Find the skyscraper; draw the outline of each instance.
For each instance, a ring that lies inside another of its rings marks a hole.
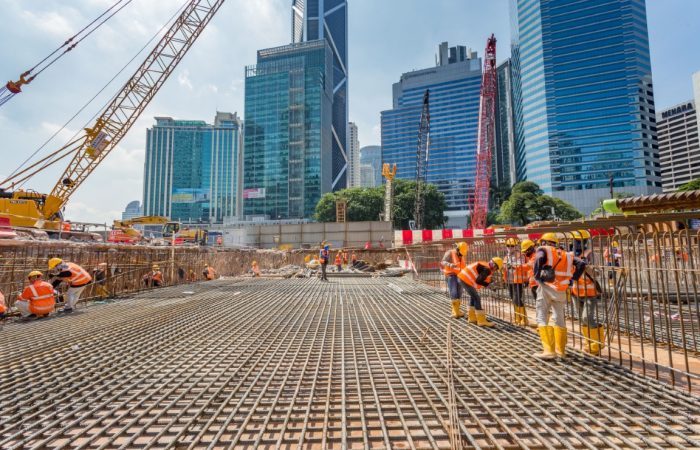
[[[245,90],[245,139],[243,188],[244,220],[266,219],[311,218],[321,195],[332,190],[332,108],[333,86],[330,82],[332,70],[332,52],[326,40],[318,40],[257,51],[257,65],[246,67]]]
[[[682,185],[700,177],[700,145],[699,141],[700,129],[698,125],[696,104],[691,100],[662,111],[657,115],[658,137],[659,144],[663,190],[665,192],[674,192]]]
[[[692,81],[694,96],[694,101],[696,106],[700,108],[700,70],[692,75]],[[697,114],[697,118],[698,128],[700,131],[700,114]]]
[[[371,145],[367,146],[361,147],[360,152],[360,157],[361,173],[366,173],[362,179],[361,183],[363,187],[370,187],[382,185],[382,159],[381,146]],[[365,166],[369,166],[373,169],[371,177],[368,172],[366,172]]]
[[[393,109],[381,112],[382,159],[384,163],[397,163],[397,178],[416,180],[416,155],[423,96],[426,89],[430,89],[430,137],[427,170],[427,182],[435,184],[446,195],[448,225],[464,226],[468,209],[467,198],[474,185],[481,76],[481,63],[475,52],[468,52],[465,46],[450,47],[444,42],[438,47],[437,66],[402,74],[399,82],[393,85]]]
[[[238,193],[236,187],[239,179],[242,124],[236,114],[217,112],[213,126],[199,120],[175,120],[170,117],[155,117],[156,124],[147,131],[144,179],[143,215],[160,215],[184,222],[222,223],[224,217],[236,216]]]
[[[502,62],[497,68],[497,74],[498,86],[496,108],[496,120],[495,147],[492,162],[493,171],[491,185],[498,186],[508,187],[513,185],[515,180],[514,144],[513,120],[511,63],[510,58]]]
[[[332,87],[333,94],[332,109],[332,125],[333,129],[332,138],[332,185],[333,191],[347,187],[348,151],[348,45],[347,22],[347,0],[292,0],[292,42],[296,43],[323,39],[327,41],[332,51]]]
[[[644,0],[598,0],[589,2],[562,0],[511,0],[513,97],[517,176],[537,183],[546,192],[571,203],[584,213],[590,212],[609,196],[610,178],[616,190],[634,194],[646,194],[660,191],[661,182],[656,135],[655,111]]]
[[[349,125],[349,142],[348,165],[348,187],[357,187],[361,186],[360,167],[360,147],[357,124],[350,122]]]

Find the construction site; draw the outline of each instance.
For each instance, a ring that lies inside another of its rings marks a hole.
[[[384,163],[383,214],[380,221],[349,221],[347,200],[336,202],[336,222],[252,224],[244,231],[206,230],[160,215],[117,220],[104,233],[62,217],[65,206],[79,187],[117,145],[224,2],[191,0],[180,8],[145,61],[84,132],[59,149],[8,175],[0,184],[0,449],[203,449],[260,448],[361,449],[700,449],[700,190],[606,200],[601,216],[571,221],[535,221],[525,226],[488,225],[497,86],[495,36],[487,37],[481,91],[475,180],[470,195],[470,223],[462,229],[425,230],[428,155],[430,148],[430,91],[424,90],[417,138],[415,200],[411,230],[396,230],[392,221],[396,164]],[[87,36],[77,36],[0,91],[0,107],[22,92],[36,76]],[[64,158],[70,162],[48,194],[22,186]],[[125,6],[119,0],[90,26],[98,26]],[[161,228],[157,238],[147,238],[140,225]]]

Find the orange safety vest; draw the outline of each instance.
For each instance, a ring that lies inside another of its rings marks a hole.
[[[72,275],[68,279],[71,287],[80,287],[85,285],[91,282],[92,278],[90,274],[84,269],[80,266],[74,263],[68,262],[67,265]]]
[[[547,259],[546,264],[554,268],[555,276],[555,281],[544,283],[556,290],[562,292],[566,291],[569,286],[569,282],[573,274],[573,253],[564,251],[550,246],[544,246],[540,248],[545,252]]]
[[[515,264],[513,268],[508,269],[503,272],[503,279],[505,283],[516,284],[521,284],[527,282],[529,270],[527,263],[521,263]],[[521,256],[521,262],[524,257]]]
[[[465,267],[457,274],[458,278],[468,285],[476,289],[480,289],[484,287],[476,283],[476,279],[477,279],[479,275],[477,271],[477,266],[480,265],[484,266],[488,268],[488,262],[482,261],[478,261]],[[487,282],[491,283],[491,274],[486,279]]]
[[[341,263],[341,258],[339,254],[336,254],[335,260],[335,264],[338,265],[342,264]]]
[[[0,291],[0,314],[5,313],[6,311],[6,307],[4,297],[4,296]]]
[[[527,275],[529,282],[529,287],[536,287],[538,286],[536,281],[534,278],[534,266],[536,258],[536,252],[533,252],[533,253],[530,257],[527,263],[528,270]]]
[[[162,272],[158,271],[156,271],[152,273],[151,279],[154,281],[162,282]]]
[[[458,275],[465,267],[466,263],[464,257],[458,257],[456,249],[452,249],[450,252],[453,265],[457,267],[451,268],[447,266],[443,266],[443,272],[445,277],[453,275]]]
[[[25,288],[20,296],[20,300],[25,300],[29,302],[29,309],[30,313],[38,315],[45,315],[50,313],[54,310],[55,304],[54,289],[52,285],[42,280],[37,280]]]
[[[581,298],[593,298],[597,297],[599,293],[596,287],[594,282],[585,274],[573,284],[571,292],[573,296]]]
[[[207,274],[206,276],[207,280],[214,280],[216,275],[216,271],[211,267],[208,267]]]

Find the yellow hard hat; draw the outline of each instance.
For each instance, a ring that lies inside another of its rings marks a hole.
[[[524,253],[528,251],[529,249],[534,247],[536,245],[535,244],[532,240],[528,239],[527,239],[521,242],[521,252]]]
[[[502,269],[503,265],[503,261],[502,258],[498,257],[494,257],[490,260],[497,266],[499,270]]]
[[[511,237],[509,238],[507,238],[505,242],[506,246],[517,246],[518,242],[518,239]]]
[[[611,245],[613,246],[611,247],[618,247],[619,245],[617,241],[613,241]]]
[[[582,238],[585,239],[590,239],[591,237],[591,235],[589,231],[587,230],[579,230],[579,234],[580,233]]]
[[[540,242],[546,241],[549,242],[553,242],[554,244],[558,244],[559,240],[555,233],[549,232],[548,233],[544,233],[540,239]]]
[[[257,265],[257,261],[252,261],[252,265],[255,266]]]
[[[51,270],[53,269],[60,264],[63,263],[63,260],[59,258],[51,258],[48,262],[48,269]]]
[[[33,271],[32,271],[28,274],[28,278],[31,278],[35,276],[43,276],[43,274],[41,271],[35,270]]]
[[[154,264],[152,267],[152,269],[157,270],[161,269],[160,268],[158,264]]]
[[[462,242],[457,243],[456,246],[458,251],[462,256],[466,256],[466,255],[468,251],[468,245],[467,243],[462,241]]]
[[[586,230],[575,230],[577,231],[572,231],[571,234],[572,235],[574,240],[585,240],[591,238],[590,233]]]

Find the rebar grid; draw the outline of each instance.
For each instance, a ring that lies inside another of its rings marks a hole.
[[[700,401],[607,362],[574,354],[565,362],[542,363],[530,357],[539,345],[534,335],[500,322],[497,329],[481,329],[456,320],[451,321],[453,402],[448,388],[447,327],[449,304],[441,293],[407,279],[342,278],[326,284],[315,279],[267,280],[226,280],[149,291],[133,299],[87,308],[75,315],[6,326],[0,350],[0,448],[124,449],[129,448],[450,448],[450,406],[456,409],[462,443],[468,448],[700,448]]]

